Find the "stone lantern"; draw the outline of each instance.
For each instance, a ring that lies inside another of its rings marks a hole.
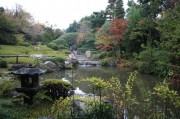
[[[41,88],[42,90],[42,86],[39,85],[39,75],[45,74],[46,70],[42,70],[42,69],[30,66],[29,67],[25,67],[21,68],[16,71],[13,71],[12,74],[17,75],[21,82],[21,87],[16,88],[17,93],[18,92],[24,93],[29,97],[24,97],[24,103],[30,105],[34,104],[33,103],[33,97]]]

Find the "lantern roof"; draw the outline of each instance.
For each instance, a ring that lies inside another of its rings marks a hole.
[[[15,71],[12,71],[12,74],[19,75],[36,75],[36,74],[40,75],[45,73],[47,71],[36,67],[30,66],[27,67],[24,67],[19,69]]]

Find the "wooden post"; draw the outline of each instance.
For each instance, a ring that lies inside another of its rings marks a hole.
[[[18,56],[16,56],[16,64],[18,64]]]

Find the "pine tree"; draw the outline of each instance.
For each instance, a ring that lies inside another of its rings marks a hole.
[[[118,18],[124,18],[125,14],[125,12],[123,6],[123,1],[121,0],[116,0],[115,5],[115,17]]]

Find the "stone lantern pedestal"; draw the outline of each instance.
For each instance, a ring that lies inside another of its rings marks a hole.
[[[33,103],[33,97],[41,88],[42,90],[42,86],[39,85],[39,75],[41,75],[45,73],[46,71],[47,70],[43,70],[35,67],[28,66],[30,67],[24,67],[20,69],[16,70],[18,71],[13,71],[12,74],[17,75],[21,82],[21,87],[16,88],[16,91],[21,93],[25,93],[27,96],[28,97],[24,97],[24,103],[30,105],[34,104]]]

